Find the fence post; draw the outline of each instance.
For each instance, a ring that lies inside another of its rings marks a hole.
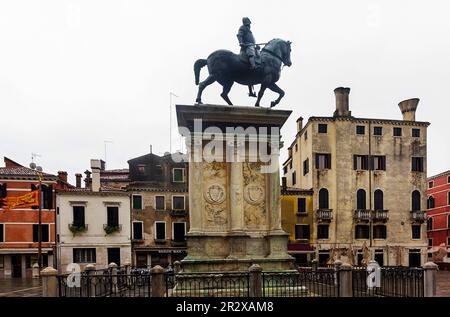
[[[151,289],[152,293],[151,296],[154,297],[164,297],[165,289],[164,269],[161,266],[157,265],[150,269],[151,275]]]
[[[436,296],[436,272],[439,266],[432,262],[428,262],[423,266],[424,272],[424,297],[432,297]]]
[[[253,264],[249,269],[249,296],[252,297],[262,297],[262,268],[257,264]]]
[[[87,284],[86,282],[87,290],[87,296],[90,297],[96,297],[96,290],[95,271],[95,265],[93,264],[88,264],[87,266],[86,264],[85,270],[87,277]],[[80,277],[80,284],[81,282],[81,275]]]
[[[110,289],[112,294],[111,295],[116,293],[117,291],[117,267],[118,267],[116,263],[112,262],[108,265],[109,271],[110,269],[111,283],[111,289]]]
[[[180,272],[181,270],[181,262],[179,261],[175,261],[174,264],[174,273],[176,274]]]
[[[33,280],[35,278],[39,278],[39,265],[38,263],[34,263],[32,267],[32,276]]]
[[[339,279],[339,297],[351,297],[353,296],[352,279],[352,267],[349,263],[344,263],[339,266],[338,271],[339,276],[338,281]]]
[[[130,275],[131,273],[131,264],[130,262],[126,262],[124,263],[126,275]]]
[[[45,297],[58,297],[58,285],[57,274],[57,270],[52,267],[47,267],[41,271],[42,283],[42,296]]]

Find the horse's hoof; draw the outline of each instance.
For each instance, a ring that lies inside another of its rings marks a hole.
[[[194,105],[202,105],[203,104],[201,100],[196,100],[196,104]]]
[[[260,107],[260,105],[259,104],[255,104],[255,107]]]
[[[271,102],[270,108],[272,108],[272,107],[276,106],[277,103],[275,102]]]

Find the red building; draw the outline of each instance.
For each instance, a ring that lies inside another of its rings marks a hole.
[[[38,263],[38,239],[39,207],[6,210],[0,207],[0,278],[19,277],[32,277],[32,264]],[[55,266],[56,262],[54,258],[56,237],[55,218],[55,189],[62,189],[68,187],[66,172],[59,172],[58,176],[43,173],[41,194],[42,252],[42,261],[44,266]],[[4,159],[5,167],[0,167],[0,198],[15,197],[22,196],[28,192],[38,189],[39,179],[37,171],[23,166],[5,157]]]
[[[450,248],[450,170],[443,173],[428,178],[427,203],[427,227],[428,243],[431,248],[430,257],[432,256],[434,261],[443,261],[450,262],[450,256],[447,256],[446,252],[442,252],[443,249]],[[438,252],[440,246],[441,252]]]

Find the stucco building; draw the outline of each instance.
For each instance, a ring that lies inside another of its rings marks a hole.
[[[297,121],[297,133],[294,141],[289,148],[289,157],[282,166],[288,187],[308,189],[313,190],[312,203],[314,212],[311,233],[317,259],[323,266],[338,258],[352,264],[360,264],[374,258],[382,265],[403,265],[418,266],[426,261],[427,240],[426,236],[425,217],[426,204],[427,128],[430,123],[415,121],[415,113],[419,99],[411,99],[400,102],[399,106],[404,120],[357,118],[351,115],[348,100],[350,88],[338,88],[334,90],[336,98],[336,110],[331,117],[310,117],[305,126],[301,117]]]
[[[450,262],[450,170],[428,178],[427,182],[428,186],[427,195],[427,231],[429,250],[429,255],[432,261],[441,262]]]
[[[131,262],[131,225],[130,198],[128,193],[124,190],[101,186],[100,179],[100,173],[102,165],[100,160],[91,160],[91,173],[88,181],[89,187],[81,188],[80,176],[77,176],[77,187],[58,191],[56,200],[58,211],[57,221],[58,233],[57,253],[58,257],[58,267],[61,272],[65,272],[68,264],[75,263],[80,265],[82,271],[87,264],[95,264],[97,269],[106,268],[112,261],[120,266]]]

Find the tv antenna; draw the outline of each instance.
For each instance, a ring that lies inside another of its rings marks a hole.
[[[169,152],[172,153],[172,97],[179,97],[179,96],[171,92],[170,91],[170,94],[169,117],[170,124],[169,129],[169,137],[170,139],[169,144],[169,148],[170,146]]]

